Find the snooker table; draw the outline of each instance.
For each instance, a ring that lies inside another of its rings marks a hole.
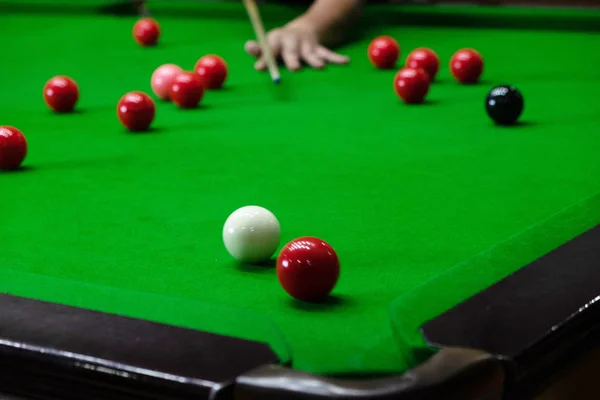
[[[241,46],[253,33],[242,5],[235,2],[151,2],[150,8],[164,30],[159,47],[141,49],[130,36],[135,17],[124,6],[106,1],[0,1],[3,59],[0,86],[0,124],[18,127],[28,138],[30,152],[21,170],[0,174],[0,392],[32,399],[312,399],[330,398],[467,399],[531,398],[598,343],[600,279],[600,117],[597,92],[600,88],[600,11],[460,6],[368,6],[355,39],[340,49],[352,57],[350,66],[330,66],[324,71],[283,72],[281,86],[273,85],[266,74],[256,73]],[[273,265],[240,265],[230,258],[221,241],[222,224],[233,209],[253,203],[272,209],[282,224],[282,244],[304,234],[322,237],[335,247],[342,264],[340,281],[330,297],[319,304],[292,300],[278,284]],[[207,93],[199,109],[184,111],[157,101],[157,117],[150,132],[128,134],[118,123],[114,106],[130,89],[150,92],[149,77],[156,66],[170,61],[188,69],[207,52],[222,55],[230,66],[225,89]],[[382,33],[397,37],[405,55],[414,47],[431,46],[441,56],[442,68],[424,105],[403,106],[392,91],[393,71],[375,71],[365,56],[369,40]],[[514,83],[525,95],[525,112],[517,126],[497,128],[484,113],[484,97],[493,84]],[[49,111],[42,100],[43,83],[56,74],[69,75],[79,83],[81,97],[74,114],[57,115]],[[453,82],[446,63],[460,47],[476,47],[485,57],[486,67],[481,83],[463,87]],[[267,3],[261,7],[266,25],[274,28],[300,12],[298,7]]]

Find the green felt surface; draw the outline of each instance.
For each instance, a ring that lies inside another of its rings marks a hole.
[[[243,42],[253,34],[241,4],[154,2],[153,11],[165,34],[158,48],[139,48],[130,37],[134,17],[97,14],[95,2],[12,2],[0,1],[0,26],[11,38],[3,42],[0,107],[0,124],[17,126],[27,135],[31,150],[22,172],[0,174],[0,291],[269,342],[285,362],[292,359],[296,368],[317,372],[403,371],[419,362],[424,345],[417,329],[423,322],[600,222],[600,184],[598,91],[600,83],[599,33],[567,30],[459,27],[442,23],[446,14],[465,20],[510,21],[521,14],[538,21],[581,18],[579,13],[434,8],[386,9],[386,25],[373,25],[378,9],[373,9],[363,38],[341,49],[353,58],[350,66],[283,74],[283,83],[276,88],[265,75],[252,71],[252,61],[243,52]],[[291,300],[278,285],[273,267],[240,266],[231,260],[221,242],[221,227],[230,212],[248,203],[269,207],[282,223],[282,242],[304,235],[317,235],[334,245],[342,261],[342,275],[332,297],[323,304],[310,305]],[[159,103],[153,132],[128,135],[117,121],[115,107],[120,96],[129,90],[148,90],[153,68],[170,61],[189,69],[205,53],[218,53],[229,62],[230,76],[225,90],[207,93],[200,110],[180,111],[170,104]],[[405,52],[422,45],[436,49],[444,63],[426,105],[403,106],[391,90],[393,71],[374,71],[364,54],[370,38],[383,32],[397,37]],[[527,101],[522,125],[508,129],[495,127],[484,113],[483,100],[490,87],[507,82],[520,87]],[[82,88],[78,111],[71,115],[53,115],[40,96],[44,82],[55,74],[71,75]],[[452,53],[460,47],[476,47],[485,57],[486,69],[482,84],[463,88],[452,81],[446,64]],[[275,5],[264,8],[267,26],[275,26],[293,15],[295,10]],[[428,26],[394,23],[413,11],[438,23]],[[587,12],[584,18],[599,18],[600,13]]]

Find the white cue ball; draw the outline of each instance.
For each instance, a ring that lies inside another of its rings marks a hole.
[[[280,225],[275,215],[265,208],[257,206],[245,206],[234,211],[227,219],[223,228],[223,240],[226,248],[231,255],[239,261],[247,263],[258,263],[267,261],[272,257],[280,243]]]

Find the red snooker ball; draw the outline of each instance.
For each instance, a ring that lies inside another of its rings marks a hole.
[[[399,97],[407,104],[413,104],[422,103],[425,99],[425,97],[429,91],[429,75],[421,69],[407,68],[402,68],[396,75],[394,78],[394,89]]]
[[[151,97],[142,92],[134,91],[125,94],[119,101],[117,107],[117,116],[122,125],[131,131],[143,131],[148,129],[152,122],[155,116],[155,104]]]
[[[199,59],[196,64],[194,69],[196,73],[200,75],[205,89],[213,90],[215,89],[219,89],[223,86],[228,74],[228,68],[226,62],[220,57],[216,55],[207,55]]]
[[[79,88],[74,80],[66,76],[56,76],[49,80],[45,85],[43,91],[43,96],[46,103],[53,111],[61,113],[71,112],[74,108],[79,98]]]
[[[199,103],[203,97],[204,93],[204,89],[201,77],[194,72],[184,71],[176,76],[173,80],[170,90],[169,95],[172,101],[181,108],[195,108]]]
[[[21,131],[11,126],[0,126],[0,170],[13,170],[18,169],[25,158],[27,154],[27,142]]]
[[[280,283],[284,290],[293,297],[300,300],[310,302],[322,300],[328,296],[338,281],[340,270],[339,258],[333,248],[323,240],[313,237],[301,237],[290,242],[281,250],[276,263],[276,272]]]
[[[160,29],[159,25],[155,19],[149,18],[142,18],[136,22],[133,28],[133,36],[135,40],[139,45],[144,46],[153,46],[157,44],[160,36]]]
[[[463,49],[456,52],[451,58],[450,65],[451,73],[458,82],[464,84],[469,84],[476,83],[479,79],[483,72],[483,59],[480,53],[472,49]]]
[[[439,58],[436,53],[432,50],[428,48],[417,48],[410,53],[407,58],[406,63],[406,67],[410,68],[417,69],[421,68],[428,74],[430,82],[434,81],[435,77],[439,70],[440,63]]]
[[[399,98],[400,98],[407,104],[414,104],[423,102],[429,90],[430,84],[428,75],[424,70],[411,68],[402,68],[396,75],[394,79],[394,89]]]
[[[390,69],[395,67],[400,54],[400,46],[396,40],[388,36],[381,36],[374,39],[370,44],[368,48],[368,55],[371,62],[377,69]]]

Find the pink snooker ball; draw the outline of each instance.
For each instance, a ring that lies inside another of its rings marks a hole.
[[[174,78],[183,71],[180,67],[174,64],[166,64],[157,68],[154,72],[151,78],[151,87],[155,95],[162,100],[170,100],[169,93]]]

